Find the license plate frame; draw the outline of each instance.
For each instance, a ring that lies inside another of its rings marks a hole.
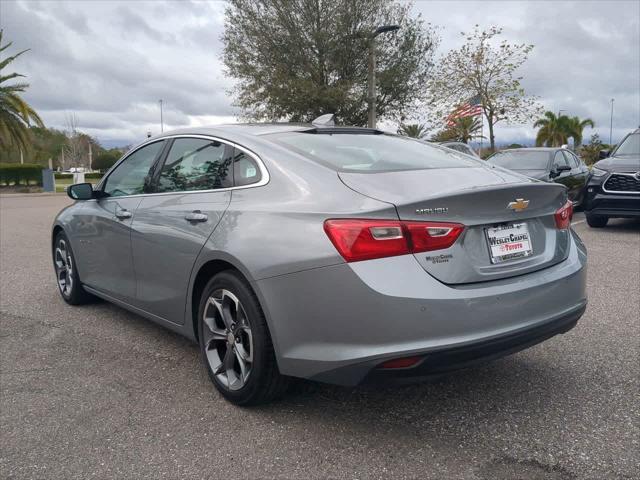
[[[485,236],[489,252],[490,259],[492,264],[498,264],[528,257],[533,254],[533,244],[527,223],[525,222],[519,222],[517,223],[509,223],[485,228]]]

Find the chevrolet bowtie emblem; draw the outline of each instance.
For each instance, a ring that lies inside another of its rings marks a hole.
[[[517,212],[521,211],[527,208],[529,204],[529,200],[527,200],[519,198],[515,202],[511,202],[508,204],[508,208],[513,210]]]

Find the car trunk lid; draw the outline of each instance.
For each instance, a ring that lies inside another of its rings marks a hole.
[[[470,168],[449,168],[371,173],[339,173],[340,178],[347,186],[364,195],[394,204],[401,220],[416,221],[451,222],[465,225],[465,231],[450,248],[415,255],[416,260],[430,274],[446,284],[460,284],[494,280],[522,274],[548,267],[562,261],[568,255],[569,231],[557,229],[554,214],[566,201],[566,189],[562,185],[539,182],[498,167],[480,166]],[[528,244],[526,257],[522,253],[498,255],[497,250],[505,235],[516,234],[516,241],[524,231]]]

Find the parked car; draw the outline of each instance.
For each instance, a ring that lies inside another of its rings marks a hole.
[[[491,164],[510,169],[541,181],[558,183],[567,187],[569,197],[576,207],[582,204],[589,169],[578,155],[566,148],[551,148],[540,147],[534,148],[511,149],[497,152],[486,160]]]
[[[592,227],[598,228],[606,226],[609,218],[640,218],[640,128],[627,135],[611,154],[605,151],[601,152],[602,159],[593,166],[588,181],[585,199],[585,211],[587,223]]]
[[[476,158],[480,158],[476,153],[469,145],[462,142],[441,142],[440,145],[457,151],[463,153],[467,154]]]
[[[68,195],[77,201],[57,215],[52,232],[52,251],[58,287],[63,299],[74,306],[99,296],[199,342],[204,365],[215,387],[231,402],[246,405],[269,401],[284,392],[291,376],[344,385],[378,382],[413,381],[519,351],[572,328],[585,310],[586,249],[570,226],[572,207],[562,186],[534,181],[420,141],[364,128],[333,127],[329,121],[312,125],[239,125],[189,129],[163,134],[138,145],[114,165],[94,189],[88,184],[72,185]]]

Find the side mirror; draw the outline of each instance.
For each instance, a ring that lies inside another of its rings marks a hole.
[[[561,165],[557,167],[557,171],[561,173],[561,172],[566,171],[570,171],[571,169],[571,167],[567,165]]]
[[[611,150],[600,150],[599,153],[599,159],[604,159],[609,157],[611,152],[609,151]]]
[[[67,193],[69,197],[75,200],[88,200],[94,198],[94,194],[93,189],[91,183],[81,183],[79,184],[74,184],[67,188]]]

